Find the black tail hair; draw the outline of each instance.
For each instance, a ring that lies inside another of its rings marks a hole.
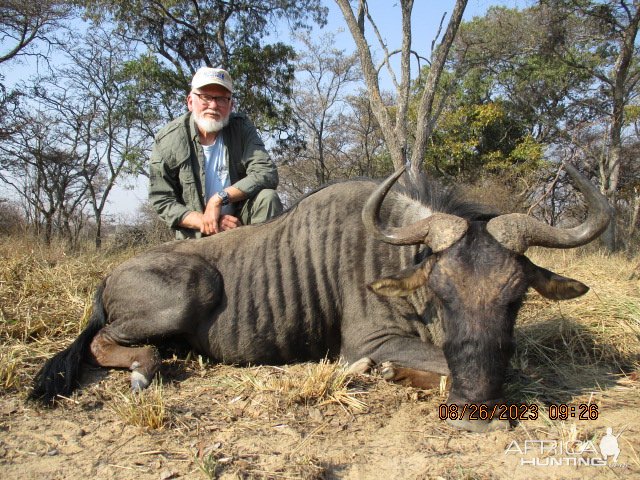
[[[58,395],[68,396],[77,388],[82,362],[88,352],[90,343],[99,330],[106,326],[106,315],[103,304],[102,295],[104,288],[104,281],[94,294],[93,310],[88,324],[72,344],[48,360],[35,377],[32,391],[29,396],[30,399],[37,400],[50,405],[54,404]]]

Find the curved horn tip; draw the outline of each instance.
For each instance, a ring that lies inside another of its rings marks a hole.
[[[553,227],[526,215],[520,214],[509,214],[496,217],[488,222],[487,229],[492,236],[506,248],[518,253],[524,253],[529,246],[541,246],[551,248],[574,248],[589,243],[602,233],[610,221],[612,216],[611,212],[612,208],[606,198],[588,178],[567,162],[563,162],[563,166],[569,177],[573,186],[582,193],[588,212],[586,220],[580,225],[570,228],[563,228]]]
[[[561,163],[562,168],[563,168],[573,179],[575,175],[581,175],[577,168],[566,160],[562,160]]]
[[[395,240],[385,234],[379,224],[378,215],[384,198],[395,183],[405,170],[405,167],[403,166],[385,179],[375,188],[365,203],[361,213],[361,217],[364,225],[367,232],[380,240],[395,242]]]
[[[406,166],[401,166],[401,167],[393,172],[388,178],[392,178],[397,179],[404,173],[407,171]]]

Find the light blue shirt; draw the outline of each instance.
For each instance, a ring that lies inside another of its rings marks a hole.
[[[225,152],[224,143],[222,135],[218,135],[215,142],[211,145],[203,146],[204,155],[205,185],[205,197],[207,202],[217,192],[219,192],[230,185],[229,172],[225,157]],[[233,214],[233,209],[230,204],[222,208],[222,214]]]

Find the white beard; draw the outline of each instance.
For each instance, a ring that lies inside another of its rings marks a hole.
[[[197,125],[201,130],[207,133],[216,133],[223,129],[229,122],[229,115],[218,120],[213,119],[208,117],[203,114],[193,112],[194,118]]]

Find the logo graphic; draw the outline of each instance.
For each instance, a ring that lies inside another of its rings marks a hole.
[[[616,436],[611,427],[607,427],[606,432],[600,440],[597,449],[594,444],[597,439],[584,441],[576,440],[544,440],[527,439],[519,443],[517,440],[513,440],[505,450],[505,455],[517,453],[520,457],[520,465],[527,465],[541,467],[568,466],[581,467],[617,467],[624,468],[628,465],[618,463],[618,458],[621,452],[618,439],[627,427],[623,428]]]
[[[612,462],[617,464],[617,460],[620,453],[620,449],[618,445],[618,437],[622,434],[622,430],[618,435],[613,435],[611,427],[607,427],[605,436],[600,440],[599,447],[603,458],[606,462],[609,456],[613,456]]]

